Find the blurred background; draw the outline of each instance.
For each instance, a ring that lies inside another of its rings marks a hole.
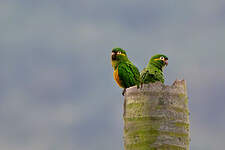
[[[121,47],[126,50],[131,61],[141,70],[146,66],[151,56],[157,53],[163,53],[169,57],[169,65],[165,70],[166,84],[171,85],[176,78],[187,80],[189,99],[189,105],[191,113],[191,150],[207,150],[224,149],[225,145],[225,66],[225,0],[191,0],[187,1],[179,0],[141,0],[116,0],[112,1],[106,0],[52,0],[0,0],[0,6],[0,134],[0,149],[8,150],[108,150],[123,149],[123,121],[122,117],[123,109],[123,102],[122,91],[113,80],[112,69],[110,61],[111,49],[115,47]]]

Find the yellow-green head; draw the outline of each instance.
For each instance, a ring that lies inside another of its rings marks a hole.
[[[121,48],[113,48],[112,50],[111,59],[112,65],[114,69],[118,66],[119,63],[129,61],[127,56],[126,51]]]
[[[161,70],[166,66],[168,65],[168,57],[162,54],[157,54],[153,56],[152,56],[149,62],[148,67],[153,65],[154,66]]]

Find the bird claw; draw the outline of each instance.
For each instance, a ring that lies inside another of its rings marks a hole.
[[[124,89],[122,93],[123,97],[125,95],[126,89]]]
[[[140,89],[144,88],[143,87],[143,83],[140,84]]]

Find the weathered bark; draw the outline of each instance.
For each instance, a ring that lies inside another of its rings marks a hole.
[[[171,87],[160,83],[160,82],[148,84],[143,85],[143,87],[138,89],[135,87],[128,88],[125,95],[124,108],[124,144],[125,150],[189,150],[189,141],[190,137],[189,130],[189,119],[188,100],[186,87],[186,83],[184,80],[180,81],[176,80]]]

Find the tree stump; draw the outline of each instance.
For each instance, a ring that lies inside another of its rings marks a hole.
[[[142,88],[132,87],[126,90],[125,96],[124,107],[124,112],[123,116],[124,120],[124,146],[125,150],[189,150],[190,133],[189,132],[189,119],[188,98],[187,93],[186,84],[185,80],[176,80],[171,86],[165,85],[159,82],[147,84],[144,84]]]

